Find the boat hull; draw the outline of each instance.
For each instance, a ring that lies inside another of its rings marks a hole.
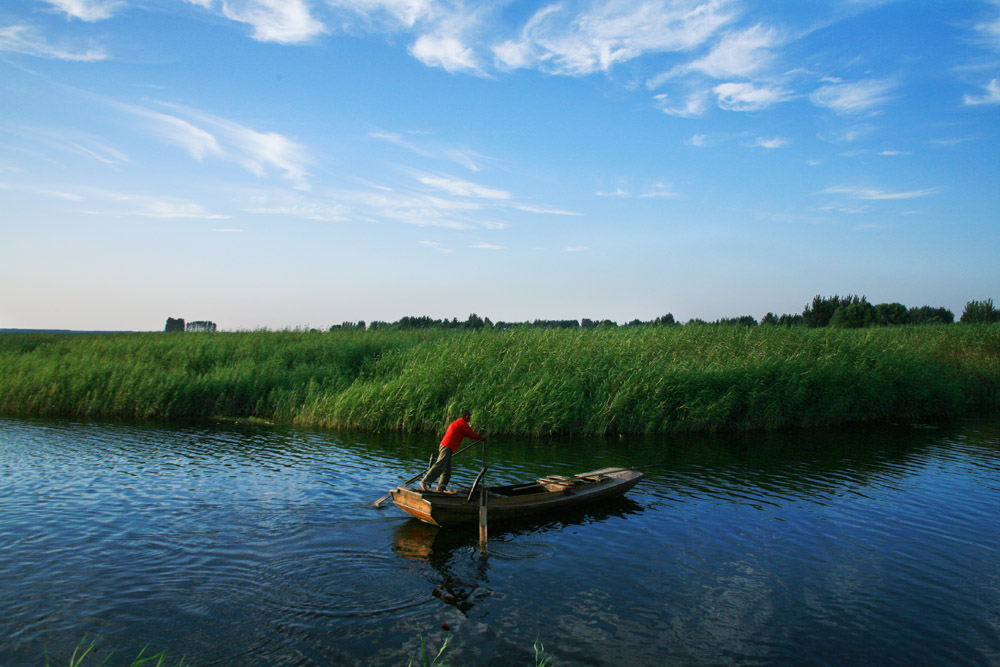
[[[622,495],[636,485],[643,475],[635,470],[619,468],[607,468],[576,475],[572,477],[551,477],[524,484],[488,487],[488,521],[509,521],[591,504]],[[451,495],[399,486],[391,492],[393,501],[402,510],[424,522],[443,527],[479,523],[479,490],[469,499],[468,492]]]

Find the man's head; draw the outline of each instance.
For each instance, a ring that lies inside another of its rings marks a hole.
[[[461,418],[465,420],[466,421],[470,421],[471,417],[471,412],[466,409],[461,411]]]

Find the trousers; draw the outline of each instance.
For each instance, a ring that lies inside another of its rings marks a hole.
[[[452,452],[450,448],[443,446],[439,448],[438,458],[421,481],[421,484],[428,485],[440,476],[438,488],[443,491],[450,480],[452,469]]]

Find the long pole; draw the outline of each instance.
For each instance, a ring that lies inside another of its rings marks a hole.
[[[487,486],[485,478],[486,466],[486,451],[485,442],[483,442],[482,453],[482,477],[480,485],[479,524],[479,545],[481,553],[485,554],[487,551],[487,546],[488,532],[487,527],[488,505],[488,497]]]

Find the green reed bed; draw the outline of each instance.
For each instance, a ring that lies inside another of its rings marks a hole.
[[[1000,406],[1000,325],[917,326],[858,330],[686,325],[682,327],[626,327],[591,330],[411,331],[257,332],[198,334],[45,335],[25,334],[0,336],[0,410],[8,414],[143,418],[202,416],[256,417],[323,427],[374,430],[436,431],[464,406],[475,411],[475,427],[494,433],[529,434],[567,433],[610,434],[783,428],[963,414],[976,408]]]

